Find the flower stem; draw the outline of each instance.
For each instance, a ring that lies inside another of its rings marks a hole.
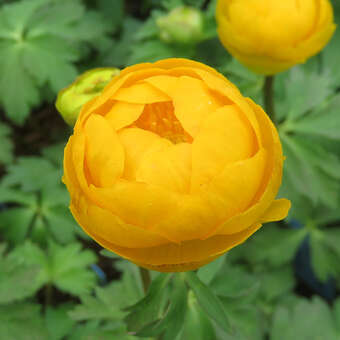
[[[275,125],[276,123],[275,111],[274,102],[274,76],[270,75],[272,76],[266,76],[263,91],[264,101],[264,105],[266,112],[269,116]]]
[[[151,276],[149,270],[145,269],[141,267],[139,267],[139,270],[143,286],[144,292],[145,293],[147,293],[149,287],[151,282]]]

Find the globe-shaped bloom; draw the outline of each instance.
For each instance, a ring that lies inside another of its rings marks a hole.
[[[71,195],[71,211],[78,222],[88,234],[104,247],[144,267],[160,271],[183,271],[195,269],[209,262],[245,240],[261,227],[262,223],[282,219],[287,215],[290,204],[286,199],[275,200],[281,181],[283,157],[278,134],[273,124],[261,108],[249,99],[243,97],[235,86],[213,69],[200,63],[182,59],[168,59],[151,64],[147,63],[128,67],[112,80],[100,95],[84,105],[65,149],[64,168],[64,181]]]
[[[333,10],[329,0],[218,0],[216,12],[219,38],[224,46],[236,59],[255,72],[262,74],[271,75],[285,70],[299,63],[303,63],[310,57],[316,54],[327,44],[334,32],[335,26],[333,19]]]

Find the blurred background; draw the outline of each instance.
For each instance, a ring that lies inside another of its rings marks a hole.
[[[54,105],[58,92],[86,70],[99,67],[122,68],[140,62],[150,62],[169,57],[185,57],[205,63],[215,68],[235,83],[242,93],[262,106],[264,78],[249,71],[229,55],[217,38],[215,14],[216,1],[191,0],[21,0],[0,0],[0,340],[124,339],[139,339],[126,331],[124,307],[134,304],[144,294],[136,267],[103,250],[82,232],[68,211],[69,195],[61,182],[63,149],[72,130],[61,118]],[[266,225],[243,245],[236,248],[216,262],[199,270],[199,275],[221,299],[237,332],[234,336],[226,335],[203,313],[194,297],[189,295],[189,307],[183,328],[176,340],[230,340],[340,339],[340,66],[340,32],[339,28],[325,49],[307,62],[278,75],[275,82],[275,96],[277,124],[286,157],[283,183],[280,195],[293,201],[290,215],[285,221]],[[340,1],[333,0],[335,22],[340,25]]]

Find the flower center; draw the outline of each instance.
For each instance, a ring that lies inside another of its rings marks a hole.
[[[143,112],[134,125],[139,128],[144,129],[157,134],[161,137],[169,139],[173,144],[182,143],[191,143],[193,139],[183,128],[181,124],[174,114],[174,108],[172,102],[162,102],[160,103],[146,104]]]

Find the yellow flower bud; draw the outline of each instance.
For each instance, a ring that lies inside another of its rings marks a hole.
[[[164,41],[169,43],[192,44],[202,39],[203,33],[203,17],[201,12],[197,9],[190,7],[186,6],[182,6],[174,9],[168,14],[159,18],[158,18],[156,22],[160,30],[160,38]]]
[[[119,69],[115,68],[96,68],[83,73],[69,86],[59,92],[56,103],[56,108],[62,116],[66,123],[73,127],[76,121],[82,106],[88,101],[101,93],[104,88],[110,81],[114,77],[119,74]]]
[[[285,70],[299,63],[303,63],[310,57],[322,50],[332,36],[336,27],[333,21],[333,11],[330,0],[218,0],[216,12],[219,38],[227,50],[238,60],[256,73],[271,75]]]
[[[203,64],[185,59],[167,59],[153,63],[139,64],[125,69],[109,83],[102,94],[84,105],[65,149],[64,162],[64,181],[71,195],[71,210],[75,218],[84,230],[102,246],[143,267],[161,271],[183,271],[192,270],[208,263],[235,246],[243,242],[266,222],[283,219],[288,213],[290,202],[285,199],[275,200],[281,182],[283,159],[280,141],[275,127],[262,109],[248,98],[244,98],[235,86],[215,70]]]

